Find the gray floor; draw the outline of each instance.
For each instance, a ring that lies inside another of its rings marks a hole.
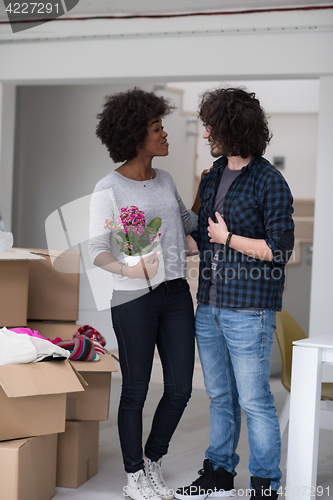
[[[190,484],[197,476],[197,471],[201,468],[205,450],[208,444],[209,430],[209,401],[203,389],[194,389],[192,397],[172,440],[169,451],[163,462],[163,471],[168,487],[173,488],[186,484]],[[126,481],[119,445],[116,421],[121,382],[119,378],[114,377],[112,381],[110,416],[108,422],[101,422],[100,427],[99,471],[97,475],[77,489],[58,488],[54,500],[119,500],[123,498],[122,489]],[[333,431],[320,430],[318,477],[318,484],[324,488],[323,495],[316,498],[333,498]],[[233,498],[238,499],[246,497],[245,491],[248,487],[249,475],[247,467],[249,452],[245,419],[242,414],[242,430],[238,450],[241,460],[237,470],[237,476],[235,480],[235,486],[238,494]],[[162,393],[162,385],[158,383],[151,383],[144,414],[144,436],[147,436],[153,412]],[[279,415],[281,411],[286,397],[286,392],[278,378],[271,378],[271,387]],[[286,461],[287,439],[287,429],[282,439],[282,452],[281,468],[284,473],[283,467]],[[301,499],[301,494],[297,497]]]

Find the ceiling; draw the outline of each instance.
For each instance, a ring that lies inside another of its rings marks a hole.
[[[61,0],[63,4],[76,6],[67,12],[67,17],[121,16],[135,16],[156,15],[189,14],[211,12],[224,12],[247,11],[273,9],[285,9],[316,6],[332,6],[333,2],[318,0],[213,0],[110,0],[79,0],[76,5],[76,0]],[[4,1],[0,1],[0,21],[8,21]]]
[[[73,15],[82,15],[86,16],[95,15],[99,15],[103,16],[110,15],[124,16],[133,15],[149,15],[178,14],[183,13],[229,11],[248,10],[272,8],[286,8],[303,6],[328,5],[333,3],[317,0],[296,0],[292,1],[288,0],[139,0],[80,0],[77,5],[73,10]]]

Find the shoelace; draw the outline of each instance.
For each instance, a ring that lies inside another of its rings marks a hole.
[[[157,462],[150,462],[152,461],[148,462],[148,472],[149,478],[153,484],[155,488],[161,491],[162,490],[166,490],[167,488],[163,481],[160,471],[160,464]]]
[[[137,479],[137,483],[140,495],[146,500],[148,500],[152,495],[153,497],[153,492],[150,486],[149,482],[147,478],[143,472],[140,472],[140,473]]]
[[[213,474],[209,471],[206,469],[203,468],[198,471],[199,477],[190,485],[194,485],[195,486],[198,481],[200,481],[202,476],[211,477],[213,477]]]

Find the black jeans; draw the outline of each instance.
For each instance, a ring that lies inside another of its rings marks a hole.
[[[183,279],[177,279],[161,284],[151,291],[129,302],[123,302],[124,295],[131,292],[115,291],[111,305],[112,320],[118,343],[120,364],[123,381],[118,416],[118,426],[123,459],[126,472],[135,472],[143,468],[142,431],[142,412],[148,389],[152,368],[155,346],[156,345],[162,362],[164,382],[164,392],[155,412],[150,433],[145,448],[145,455],[154,462],[167,453],[169,443],[191,395],[194,363],[194,342],[195,334],[193,305],[187,281]],[[114,307],[113,303],[123,303]]]

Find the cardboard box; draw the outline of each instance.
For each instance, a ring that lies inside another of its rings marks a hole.
[[[21,251],[17,249],[12,249],[11,252],[0,252],[0,327],[26,326],[27,322],[28,294],[29,260],[38,261],[43,260],[43,257],[31,254],[26,251]]]
[[[57,446],[57,434],[54,434],[11,441],[0,442],[0,497],[4,500],[49,500],[56,494],[56,468]]]
[[[67,394],[67,398],[66,419],[89,420],[93,420],[104,421],[108,421],[111,384],[111,375],[116,369],[113,359],[110,353],[105,355],[100,355],[100,360],[97,362],[83,362],[77,361],[72,363],[76,369],[83,377],[88,384],[84,392]]]
[[[81,421],[67,421],[65,432],[58,436],[57,468],[56,479],[56,485],[60,487],[77,488],[92,477],[98,473],[98,451],[99,429],[99,422]]]
[[[53,340],[59,336],[62,340],[69,340],[73,338],[73,336],[81,325],[77,325],[76,322],[45,321],[28,321],[26,326],[32,330],[38,331],[40,335],[48,339]]]
[[[28,310],[27,316],[29,320],[47,320],[70,321],[77,321],[79,312],[79,293],[80,271],[80,253],[69,251],[64,252],[53,250],[45,250],[33,249],[32,251],[44,254],[50,253],[51,257],[45,256],[44,260],[30,262],[29,277]]]
[[[88,384],[84,392],[67,394],[67,400],[66,419],[77,420],[108,420],[111,383],[111,373],[117,370],[112,357],[109,353],[104,355],[100,354],[100,361],[91,362],[81,361],[73,361],[72,364]],[[41,335],[52,340],[57,337],[67,340],[72,339],[74,334],[80,326],[73,323],[32,322],[31,322],[28,322],[28,327],[33,330],[37,330]]]
[[[0,440],[7,440],[64,432],[65,428],[66,402],[67,393],[84,391],[82,378],[76,371],[68,360],[64,361],[54,361],[0,366]]]

